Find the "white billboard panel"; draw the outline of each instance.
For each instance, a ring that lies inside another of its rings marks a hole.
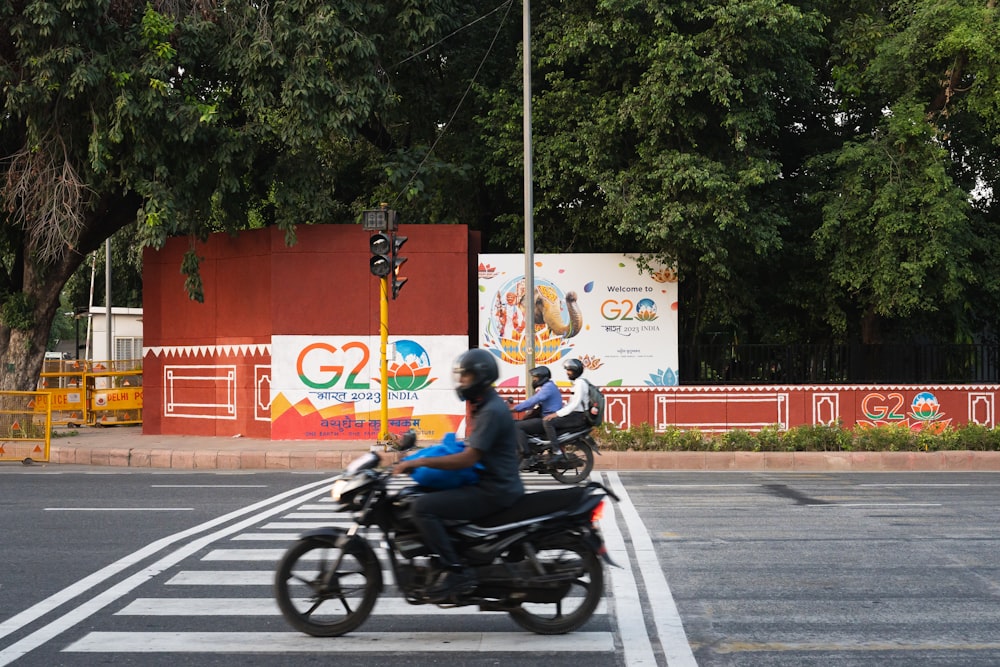
[[[564,358],[580,358],[592,383],[607,386],[669,386],[678,385],[677,292],[676,270],[652,262],[649,270],[641,270],[636,256],[617,254],[539,254],[534,256],[535,365],[547,365],[557,380],[566,380],[560,366]],[[532,300],[525,298],[524,254],[483,254],[479,256],[479,345],[498,357],[501,386],[524,385],[526,305]]]

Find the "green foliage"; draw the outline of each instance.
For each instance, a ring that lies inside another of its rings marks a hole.
[[[30,331],[34,325],[34,303],[30,296],[21,291],[7,296],[0,307],[0,324],[9,328],[24,331]]]

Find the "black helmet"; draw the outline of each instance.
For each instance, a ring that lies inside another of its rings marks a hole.
[[[483,349],[475,348],[465,352],[456,360],[454,368],[456,391],[461,400],[475,400],[482,396],[486,388],[492,385],[499,377],[498,365],[493,354]],[[471,379],[463,386],[462,375],[471,375]]]
[[[567,371],[571,380],[575,380],[583,374],[584,368],[582,362],[577,359],[567,359],[563,364],[564,369]]]
[[[548,382],[551,378],[551,373],[546,366],[538,366],[530,370],[529,373],[532,377],[532,387],[537,388]]]

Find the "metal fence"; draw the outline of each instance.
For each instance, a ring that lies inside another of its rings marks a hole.
[[[1000,345],[776,345],[749,344],[745,345],[680,345],[680,385],[742,384],[955,384],[1000,382]]]

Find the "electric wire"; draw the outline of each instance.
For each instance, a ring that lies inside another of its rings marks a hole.
[[[492,40],[481,61],[477,67],[467,87],[447,121],[441,127],[431,145],[411,176],[402,187],[393,200],[391,206],[396,204],[419,174],[441,139],[446,133],[472,88],[480,72],[491,53],[497,41],[513,5],[513,0],[508,0],[505,4],[507,9],[498,25]],[[426,52],[458,32],[499,11],[505,5],[500,5],[489,13],[453,32],[435,44],[411,56],[400,63]]]

